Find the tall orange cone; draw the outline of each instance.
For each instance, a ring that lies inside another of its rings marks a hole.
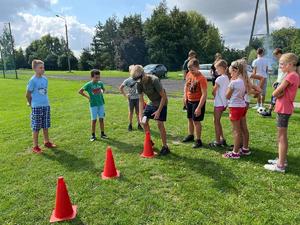
[[[104,170],[101,175],[102,179],[109,179],[116,178],[120,176],[120,172],[116,169],[113,156],[111,147],[109,146],[108,145],[106,152],[106,159],[104,167]]]
[[[76,217],[77,211],[77,207],[76,205],[72,205],[69,197],[65,182],[63,177],[59,177],[57,182],[56,197],[56,201],[55,208],[50,218],[50,223],[61,221],[74,219]]]
[[[151,132],[147,131],[145,137],[144,143],[144,147],[143,151],[140,156],[146,158],[151,158],[155,157],[155,156],[157,153],[153,151],[152,143],[150,133]]]

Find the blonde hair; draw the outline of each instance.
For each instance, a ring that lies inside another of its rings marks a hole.
[[[248,76],[247,71],[247,63],[245,59],[238,59],[240,60],[233,61],[231,64],[231,66],[235,69],[237,69],[239,74],[244,82],[246,91],[247,93],[251,91],[252,85],[250,79]]]
[[[133,64],[134,65],[130,65],[129,68],[129,74],[130,72],[133,68],[135,65]]]
[[[218,60],[215,64],[215,68],[217,66],[223,67],[225,70],[228,66],[228,65],[226,61],[222,59]]]
[[[280,61],[284,61],[286,63],[293,64],[293,66],[296,66],[298,61],[298,57],[293,53],[287,53],[283,54],[280,58]]]
[[[34,69],[39,65],[44,65],[44,62],[42,60],[34,59],[32,62],[32,69]]]
[[[130,71],[129,71],[132,78],[134,78],[140,76],[142,74],[144,74],[144,70],[142,66],[140,65],[133,65],[133,67],[131,67]]]

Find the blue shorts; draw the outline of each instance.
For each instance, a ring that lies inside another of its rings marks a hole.
[[[50,128],[50,106],[44,106],[42,107],[34,107],[32,108],[31,117],[31,125],[32,131],[38,131],[41,129],[46,129]]]
[[[105,116],[105,114],[104,105],[100,105],[102,106],[98,106],[90,107],[91,119],[92,120],[97,120],[97,118],[99,118],[103,119]]]

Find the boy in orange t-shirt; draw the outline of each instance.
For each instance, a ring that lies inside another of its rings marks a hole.
[[[203,121],[205,112],[205,105],[207,97],[207,81],[205,77],[201,73],[199,70],[199,62],[196,58],[189,61],[188,66],[189,71],[186,77],[186,82],[184,90],[184,101],[186,105],[187,109],[188,126],[188,130],[189,134],[183,140],[183,142],[188,142],[195,141],[193,148],[198,148],[202,147],[201,134],[202,127],[201,126],[201,121]],[[194,132],[196,137],[196,140],[194,140]]]

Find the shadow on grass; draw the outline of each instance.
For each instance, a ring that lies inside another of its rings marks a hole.
[[[238,160],[252,162],[258,164],[260,164],[262,168],[266,164],[269,159],[274,159],[278,156],[277,149],[273,152],[264,151],[260,149],[251,147],[251,155],[249,156],[243,156]],[[289,174],[300,176],[299,158],[294,157],[288,155],[287,157],[289,165],[286,171]],[[215,148],[212,148],[208,146],[206,148],[217,152],[220,153],[220,156],[227,151],[231,151],[230,147],[224,148],[219,147]]]
[[[58,148],[57,148],[50,150],[55,154],[50,154],[46,152],[43,152],[42,156],[49,160],[56,161],[69,170],[78,171],[86,171],[90,170],[92,172],[98,172],[95,167],[94,162],[86,158],[78,158],[78,157],[63,150]]]
[[[233,192],[237,191],[237,185],[234,183],[238,180],[236,176],[232,172],[232,171],[224,167],[220,164],[210,160],[198,158],[193,158],[177,154],[173,152],[171,154],[165,157],[156,157],[159,159],[165,161],[169,161],[183,163],[185,167],[190,169],[194,171],[207,177],[209,177],[214,180],[214,184],[213,186],[221,192]]]

